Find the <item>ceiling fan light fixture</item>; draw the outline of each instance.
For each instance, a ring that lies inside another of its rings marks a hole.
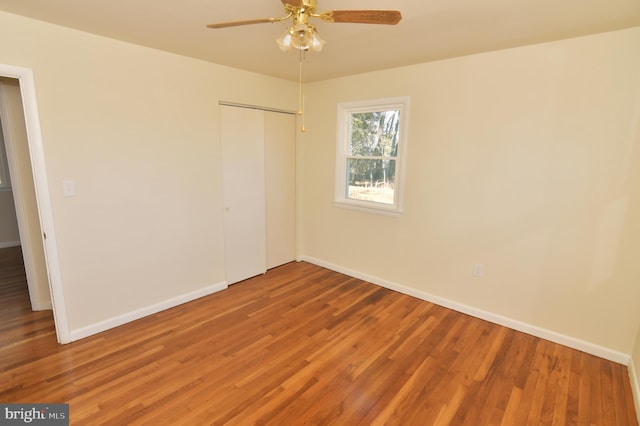
[[[293,48],[305,51],[309,50],[320,51],[326,42],[320,37],[313,26],[305,23],[301,23],[299,24],[288,28],[276,41],[282,51],[289,51]]]
[[[288,28],[276,41],[279,47],[282,51],[290,51],[292,47],[292,36]]]
[[[311,33],[311,41],[309,45],[309,48],[314,51],[321,51],[323,48],[326,41],[321,38],[315,29],[314,27]]]

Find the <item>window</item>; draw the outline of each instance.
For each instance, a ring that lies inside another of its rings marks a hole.
[[[336,188],[335,201],[337,205],[371,210],[370,211],[396,214],[401,212],[402,175],[402,155],[406,148],[406,136],[408,109],[408,97],[361,102],[342,103],[338,105],[337,127]]]

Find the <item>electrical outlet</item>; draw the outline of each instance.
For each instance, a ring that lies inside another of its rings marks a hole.
[[[484,264],[480,263],[474,263],[473,266],[473,276],[476,277],[483,277],[484,275]]]

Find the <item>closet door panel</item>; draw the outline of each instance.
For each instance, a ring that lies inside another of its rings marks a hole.
[[[295,116],[290,114],[271,112],[265,111],[265,173],[266,195],[266,233],[267,255],[267,269],[275,267],[295,260],[296,252],[295,248],[296,234],[296,214],[295,197],[296,185]]]
[[[266,231],[264,121],[264,112],[259,110],[225,106],[220,106],[221,143],[222,149],[224,205],[224,231],[226,276],[229,285],[266,272]]]

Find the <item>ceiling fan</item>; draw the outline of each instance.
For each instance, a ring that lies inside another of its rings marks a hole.
[[[309,18],[318,18],[324,22],[341,23],[355,23],[396,25],[401,19],[401,13],[396,10],[330,10],[321,12],[317,12],[317,0],[281,0],[285,10],[286,15],[282,17],[256,19],[210,24],[206,27],[216,29],[255,24],[280,22],[292,18],[293,23],[277,41],[280,48],[285,52],[294,48],[304,51],[310,50],[320,51],[325,43],[319,36],[314,26],[309,23]]]

